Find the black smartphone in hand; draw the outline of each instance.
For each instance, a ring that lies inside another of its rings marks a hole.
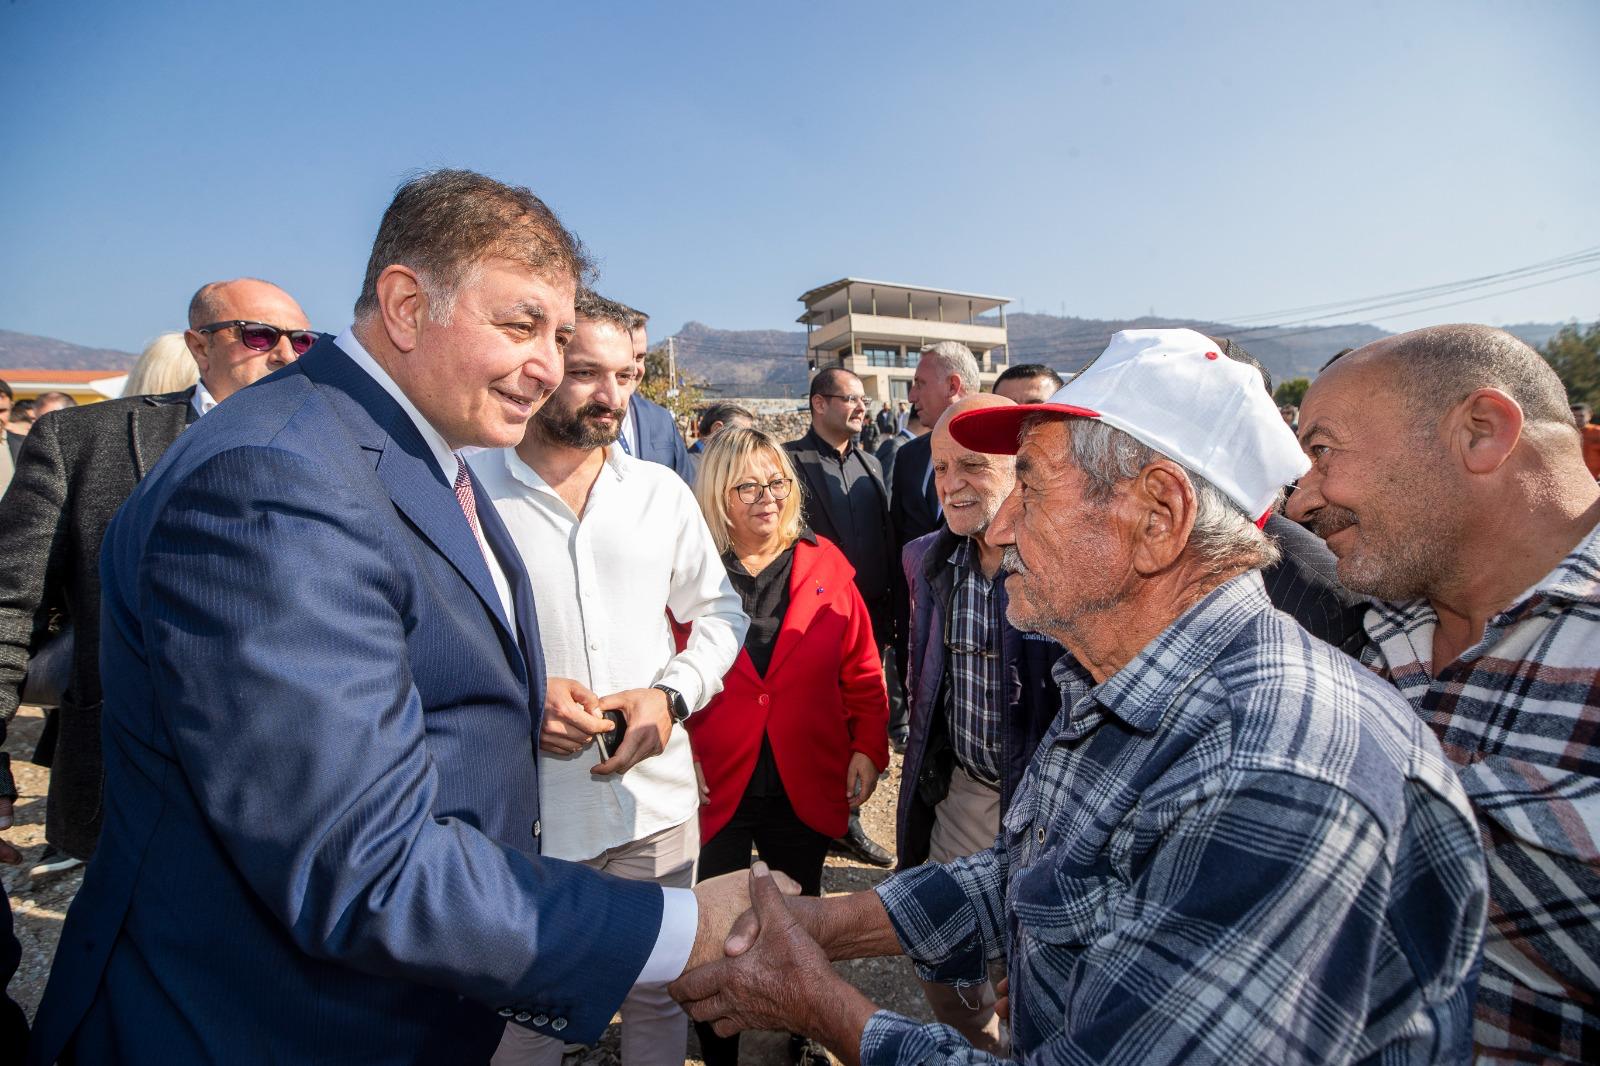
[[[626,734],[627,723],[623,713],[618,710],[605,710],[600,716],[614,724],[614,731],[595,734],[594,738],[597,744],[603,761],[611,759],[620,747]]]

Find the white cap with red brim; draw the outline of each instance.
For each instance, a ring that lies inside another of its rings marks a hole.
[[[1216,342],[1190,329],[1124,330],[1114,335],[1103,354],[1043,403],[979,409],[956,415],[948,427],[955,440],[968,449],[997,454],[1016,454],[1021,424],[1032,415],[1053,415],[1094,418],[1126,433],[1209,481],[1264,526],[1279,491],[1311,467],[1254,367],[1224,356]]]

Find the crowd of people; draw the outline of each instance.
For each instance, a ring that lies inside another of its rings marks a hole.
[[[838,366],[812,376],[805,434],[780,441],[737,402],[708,405],[687,448],[671,413],[642,397],[647,316],[597,292],[584,248],[532,191],[444,169],[405,182],[382,218],[350,324],[320,332],[285,290],[255,278],[212,282],[193,295],[186,329],[151,344],[119,399],[79,406],[39,396],[29,418],[0,386],[0,729],[62,663],[39,760],[52,767],[38,877],[85,864],[31,1034],[16,1004],[0,1002],[3,1047],[33,1063],[245,1062],[546,1063],[599,1036],[620,1009],[623,1066],[682,1063],[691,1019],[709,1066],[737,1063],[740,1031],[784,1030],[795,1062],[1391,1063],[1600,1061],[1600,440],[1542,357],[1502,330],[1462,324],[1404,333],[1334,357],[1296,408],[1279,409],[1268,372],[1238,345],[1185,329],[1127,330],[1078,375],[1013,365],[985,392],[972,352],[950,341],[923,350],[905,404],[872,409],[860,378]],[[871,1004],[830,962],[879,954],[910,957],[936,1022],[924,1024]],[[894,747],[904,754],[892,855],[859,821]],[[873,890],[823,897],[821,872],[830,849],[895,870]],[[8,910],[0,935],[0,981],[17,966]],[[17,793],[0,761],[0,829]]]

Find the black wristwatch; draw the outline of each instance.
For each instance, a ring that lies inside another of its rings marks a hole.
[[[676,690],[664,684],[656,684],[651,687],[666,694],[669,700],[669,713],[674,723],[681,723],[689,716],[689,710],[683,696]]]

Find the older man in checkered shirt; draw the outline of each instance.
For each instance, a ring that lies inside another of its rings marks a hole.
[[[1285,484],[1308,466],[1252,368],[1222,357],[1211,340],[1186,329],[1119,333],[1099,360],[1044,404],[971,411],[951,421],[951,434],[968,448],[1017,452],[1017,485],[988,531],[1005,550],[1010,622],[1057,638],[1071,652],[1055,668],[1063,704],[987,852],[902,873],[871,892],[787,904],[758,870],[752,877],[756,912],[735,926],[726,958],[685,975],[673,988],[692,1014],[724,1029],[785,1027],[815,1035],[849,1063],[967,1063],[987,1060],[947,1025],[924,1025],[874,1006],[834,974],[826,959],[904,952],[926,978],[972,984],[997,955],[1007,958],[1013,1051],[1023,1061],[1082,1064],[1461,1063],[1471,1052],[1471,1003],[1487,898],[1482,851],[1464,792],[1432,737],[1395,690],[1273,608],[1257,571],[1276,555],[1261,527]]]
[[[1346,587],[1378,598],[1366,618],[1368,664],[1399,687],[1454,763],[1482,827],[1491,893],[1490,926],[1476,1007],[1475,1040],[1483,1061],[1600,1063],[1600,533],[1600,490],[1588,473],[1563,385],[1541,356],[1509,334],[1486,326],[1451,324],[1387,338],[1340,358],[1315,381],[1302,405],[1300,438],[1314,465],[1291,499],[1291,516],[1308,521],[1339,558],[1338,575]]]

